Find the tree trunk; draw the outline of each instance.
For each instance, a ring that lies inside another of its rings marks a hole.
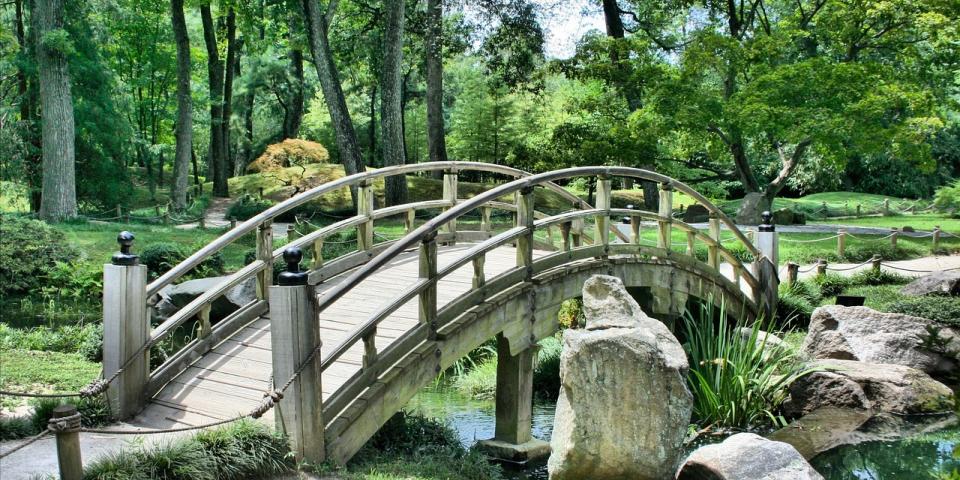
[[[37,63],[39,83],[42,130],[42,163],[43,173],[40,217],[49,221],[59,221],[77,216],[75,165],[75,129],[70,80],[66,55],[41,41],[37,46]],[[47,34],[64,29],[64,0],[37,0],[33,15],[38,38],[43,39]]]
[[[200,7],[204,38],[208,59],[207,65],[210,100],[210,132],[209,165],[211,174],[213,178],[213,197],[228,197],[225,155],[223,149],[224,142],[222,125],[223,111],[223,68],[219,55],[215,30],[209,3]]]
[[[194,185],[198,186],[202,186],[199,176],[199,171],[198,162],[195,151],[191,148],[189,153],[192,166]]]
[[[18,98],[20,110],[20,120],[24,126],[25,143],[31,146],[25,153],[25,179],[28,188],[30,212],[38,212],[40,208],[42,183],[42,159],[39,153],[42,149],[40,135],[38,135],[35,116],[36,112],[36,87],[31,88],[31,81],[27,69],[26,62],[18,62],[17,79]],[[15,0],[15,32],[18,43],[25,57],[30,59],[34,54],[36,33],[33,29],[28,41],[25,28],[23,0]]]
[[[160,151],[158,159],[158,185],[161,189],[164,184],[164,158],[163,151]]]
[[[348,176],[364,170],[364,166],[357,139],[339,78],[339,74],[333,60],[327,34],[328,20],[321,10],[317,0],[303,0],[303,4],[312,54],[324,97],[335,133],[341,162]],[[356,206],[356,188],[350,189]],[[325,15],[332,16],[332,10]]]
[[[427,5],[425,45],[426,69],[426,97],[428,153],[430,162],[444,162],[448,160],[445,141],[445,132],[443,112],[443,63],[442,54],[443,42],[442,21],[443,5],[442,0],[428,0]]]
[[[301,31],[300,17],[291,13],[288,17],[288,35],[290,70],[290,75],[293,81],[287,103],[283,124],[283,138],[297,138],[301,124],[304,111],[304,82],[303,53],[296,40],[296,32]]]
[[[403,131],[402,130],[402,75],[401,71],[404,21],[404,0],[385,0],[386,24],[383,42],[383,62],[381,74],[381,129],[383,141],[383,154],[385,167],[405,164]],[[406,179],[404,175],[396,175],[385,178],[385,205],[390,206],[406,203],[407,195]]]
[[[189,169],[192,153],[192,110],[190,49],[188,32],[186,26],[182,0],[171,0],[171,14],[173,31],[176,48],[177,74],[177,117],[175,134],[176,143],[171,194],[174,210],[179,212],[187,209],[187,192]]]
[[[369,146],[369,156],[368,165],[375,167],[379,164],[376,163],[377,157],[376,124],[376,99],[378,94],[378,90],[376,84],[371,88],[370,95],[369,122],[367,131]]]
[[[231,153],[230,130],[230,122],[232,114],[233,88],[237,61],[239,63],[241,44],[236,41],[236,14],[234,9],[230,7],[227,17],[227,53],[223,91],[222,116],[220,127],[222,131],[222,153],[225,167],[223,175],[227,178],[232,177],[235,169],[234,158]]]

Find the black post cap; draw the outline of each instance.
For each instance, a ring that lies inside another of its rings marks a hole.
[[[120,246],[120,251],[114,254],[111,259],[112,265],[131,266],[139,264],[139,257],[136,255],[131,253],[131,248],[135,238],[134,234],[128,231],[121,231],[117,237],[117,241]]]
[[[761,215],[761,223],[758,228],[758,232],[771,232],[775,231],[775,227],[773,223],[773,219],[772,215],[770,211],[764,211]]]
[[[291,247],[284,250],[283,255],[283,259],[287,264],[286,271],[280,273],[278,281],[280,286],[294,286],[307,285],[308,273],[300,271],[300,263],[303,257],[302,249],[298,247]]]

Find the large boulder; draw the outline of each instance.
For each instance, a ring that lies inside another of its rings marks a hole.
[[[154,318],[159,321],[166,319],[204,293],[214,288],[228,277],[225,276],[204,278],[186,281],[175,285],[170,285],[162,289],[159,293],[159,299],[154,307]],[[250,278],[232,288],[213,302],[211,309],[211,321],[215,322],[225,318],[243,306],[256,299],[256,282],[254,278]]]
[[[762,193],[751,192],[746,194],[741,203],[736,215],[736,223],[743,225],[759,225],[761,218],[761,213],[766,210],[769,210],[770,204]]]
[[[550,480],[586,479],[603,480],[607,479],[656,480],[672,477],[680,458],[683,440],[692,410],[692,396],[686,386],[687,359],[679,342],[663,324],[647,316],[616,277],[594,276],[583,286],[583,307],[587,326],[582,330],[568,330],[564,332],[560,363],[561,389],[556,409],[548,470]]]
[[[952,390],[920,370],[901,365],[883,364],[843,360],[821,360],[810,365],[815,371],[793,382],[790,387],[790,398],[784,408],[792,417],[809,413],[821,407],[838,407],[901,414],[938,413],[953,411],[954,403]]]
[[[901,289],[902,294],[914,296],[933,295],[943,295],[960,296],[960,270],[955,271],[936,271],[924,276],[918,278]]]
[[[740,433],[727,438],[722,443],[705,446],[696,450],[687,458],[677,474],[677,480],[808,480],[823,479],[794,447],[787,443],[769,440],[753,433]]]
[[[684,211],[682,219],[686,224],[706,222],[709,220],[710,212],[705,206],[698,204],[692,204]]]
[[[955,345],[960,345],[960,335],[951,328],[941,328],[931,321],[923,318],[902,314],[878,312],[866,307],[846,307],[833,305],[817,308],[812,314],[808,333],[801,349],[812,359],[834,359],[896,364],[908,366],[930,373],[949,372],[956,367],[960,354],[955,349],[948,353],[925,347],[922,343],[932,334],[928,328],[939,328],[938,337]]]

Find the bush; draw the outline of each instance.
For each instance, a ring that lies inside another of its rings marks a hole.
[[[560,386],[560,360],[562,348],[561,339],[555,336],[545,338],[539,342],[539,349],[537,354],[533,377],[534,394],[543,398],[555,400],[559,394]]]
[[[806,328],[809,324],[812,313],[815,308],[815,304],[808,298],[795,292],[789,288],[781,288],[776,313],[776,318],[777,326],[781,328]]]
[[[886,310],[890,312],[906,314],[921,317],[940,322],[956,327],[960,327],[960,298],[944,296],[924,296],[904,299],[893,303]]]
[[[29,329],[20,329],[12,328],[4,323],[0,323],[0,348],[5,350],[20,349],[40,351],[50,351],[66,353],[79,353],[89,360],[97,362],[102,359],[102,325],[98,324],[74,325],[68,325],[57,327],[37,327]]]
[[[446,425],[435,419],[428,418],[420,414],[412,414],[402,410],[391,417],[374,436],[370,438],[364,448],[372,449],[384,453],[393,453],[403,455],[408,455],[416,453],[426,448],[445,447],[462,447],[456,432]]]
[[[813,281],[819,289],[820,297],[824,298],[829,297],[833,297],[841,294],[852,285],[850,278],[838,274],[830,273],[813,277]]]
[[[464,374],[454,378],[453,387],[462,394],[476,399],[485,400],[494,399],[496,387],[497,365],[496,357],[493,357],[479,364]]]
[[[886,271],[881,269],[877,270],[870,268],[870,269],[859,271],[850,278],[853,285],[864,286],[894,285],[910,283],[911,279],[903,275],[893,272]]]
[[[44,222],[21,217],[0,215],[0,272],[0,296],[16,293],[25,293],[41,287],[49,271],[59,262],[69,263],[77,259],[79,255],[78,250],[67,242],[63,234]]]
[[[245,169],[250,173],[257,173],[266,172],[277,169],[316,163],[328,163],[330,158],[327,149],[320,143],[299,139],[287,139],[281,142],[267,146],[266,151]]]
[[[869,243],[860,243],[852,245],[846,248],[843,260],[851,262],[863,262],[871,259],[876,255],[886,261],[907,259],[920,257],[926,255],[926,251],[917,245],[909,242],[900,242],[896,248],[887,243],[882,243],[873,242]],[[833,260],[839,260],[833,254]]]
[[[242,221],[247,220],[259,214],[273,206],[273,202],[266,199],[261,199],[251,195],[244,195],[229,206],[226,217]]]
[[[197,249],[192,246],[187,250],[178,244],[165,242],[148,243],[140,253],[140,262],[148,267],[148,272],[152,278],[156,278],[180,263]],[[225,269],[225,262],[221,253],[217,252],[202,262],[184,277],[185,279],[206,277],[222,275]]]
[[[960,212],[960,180],[951,185],[942,187],[937,190],[934,197],[934,207],[941,212]]]
[[[694,395],[694,414],[699,425],[727,428],[747,429],[770,426],[782,426],[787,423],[777,412],[787,397],[790,384],[810,372],[798,364],[792,351],[780,348],[769,348],[765,342],[757,341],[761,330],[770,331],[771,325],[758,320],[751,326],[741,321],[729,325],[722,304],[718,312],[712,302],[702,303],[698,316],[687,312],[683,317],[686,340],[683,347],[689,358],[688,384]],[[750,328],[750,338],[744,339],[739,331],[744,327]]]

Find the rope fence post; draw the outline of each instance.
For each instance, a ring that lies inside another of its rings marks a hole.
[[[936,225],[932,232],[932,250],[936,250],[939,249],[941,233],[941,229],[939,225]]]
[[[816,266],[816,275],[819,277],[826,275],[828,263],[825,259],[818,259]]]
[[[792,287],[797,283],[798,279],[799,270],[800,264],[793,262],[787,262],[787,276],[788,286]]]
[[[81,424],[81,417],[75,405],[64,404],[54,408],[47,427],[55,433],[57,455],[61,480],[81,480],[83,476],[82,460],[79,435]]]
[[[206,228],[205,221],[205,215],[201,214],[201,215],[198,220],[198,226],[200,230],[204,230]]]
[[[881,259],[880,255],[875,254],[871,259],[871,261],[872,267],[874,271],[879,273],[881,269]]]
[[[273,378],[282,379],[294,377],[299,368],[303,368],[286,390],[286,401],[276,403],[275,423],[278,430],[286,433],[290,440],[291,448],[297,460],[317,464],[325,461],[324,425],[322,407],[321,374],[317,357],[314,352],[321,344],[319,328],[312,298],[313,290],[308,284],[308,274],[299,269],[304,254],[300,248],[292,247],[284,251],[283,258],[287,265],[286,271],[279,275],[278,284],[270,287],[269,303],[271,318],[271,337],[273,368]],[[312,359],[308,365],[303,363]]]
[[[143,391],[149,376],[149,349],[142,348],[149,341],[150,327],[147,306],[146,290],[148,273],[146,266],[140,264],[139,257],[130,252],[135,238],[129,231],[122,231],[117,238],[121,250],[112,256],[111,263],[104,265],[103,298],[103,365],[104,379],[119,373],[107,392],[111,410],[121,420],[135,415],[143,406]],[[138,358],[130,360],[135,353]]]
[[[287,240],[288,242],[292,242],[297,239],[296,230],[293,224],[289,224],[287,227],[286,232]]]
[[[893,228],[891,230],[890,239],[891,247],[894,249],[898,248],[897,247],[897,243],[899,232],[897,228]]]
[[[883,216],[890,216],[890,206],[889,199],[884,199],[883,204],[883,213],[882,211]]]
[[[861,204],[857,204],[856,207],[856,217],[859,218],[860,218],[862,213],[861,208],[862,210],[862,206]]]
[[[838,257],[844,257],[845,253],[847,231],[843,228],[839,228],[837,234],[837,248],[836,250]]]

